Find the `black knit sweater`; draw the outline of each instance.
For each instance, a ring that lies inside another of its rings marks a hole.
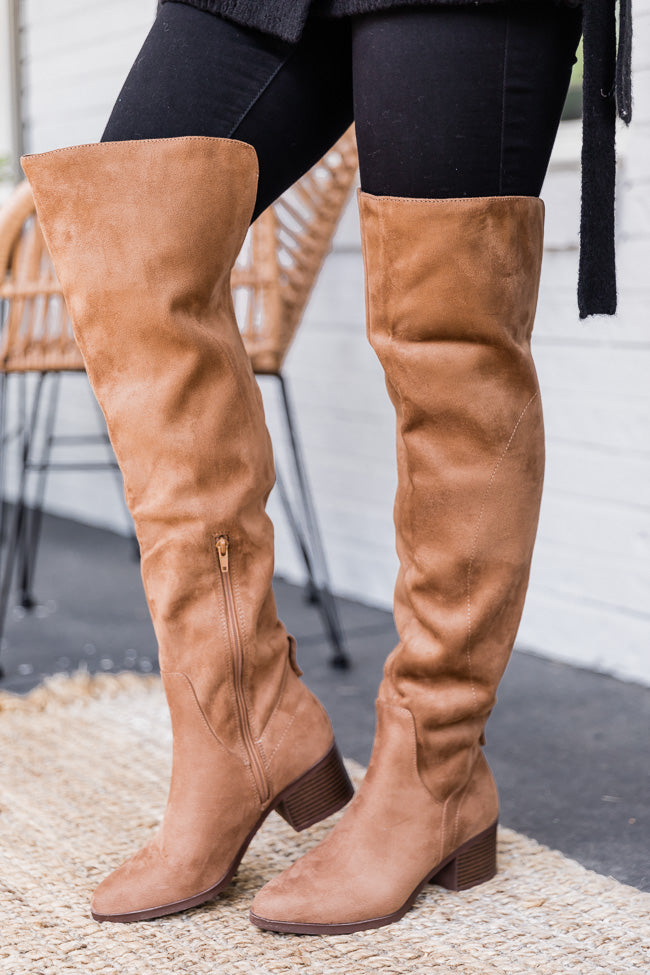
[[[631,119],[631,0],[544,0],[550,2],[583,6],[584,62],[583,103],[582,186],[578,304],[581,318],[596,314],[614,314],[616,310],[615,227],[615,121],[617,113],[628,125]],[[292,43],[299,39],[310,10],[324,16],[339,17],[413,4],[495,3],[501,0],[180,0],[196,8],[220,15],[239,24],[256,28]],[[616,9],[619,4],[619,26],[618,53],[616,38]]]
[[[452,5],[475,3],[497,3],[503,0],[174,0],[221,16],[242,25],[258,29],[289,42],[296,42],[300,37],[309,13],[314,12],[321,16],[336,18],[388,9],[392,7],[400,6],[437,4]],[[562,5],[580,6],[584,0],[544,0]],[[520,0],[520,2],[535,2],[535,0]]]

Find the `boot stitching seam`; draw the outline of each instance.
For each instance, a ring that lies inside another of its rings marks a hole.
[[[455,797],[460,796],[455,816],[451,841],[451,845],[452,851],[455,846],[457,837],[460,812],[465,796],[464,796],[471,783],[476,764],[475,761],[466,781],[452,792],[444,802],[441,831],[441,839],[440,858],[443,859],[445,855],[444,842],[446,833],[447,811],[448,806]]]
[[[424,208],[435,208],[449,205],[460,208],[469,208],[472,203],[480,202],[498,206],[501,201],[511,201],[534,200],[543,204],[543,200],[538,196],[518,194],[491,196],[477,196],[453,198],[440,197],[436,198],[420,198],[384,195],[380,196],[360,191],[360,197],[365,197],[371,200],[388,201],[394,205],[420,205]]]
[[[529,408],[539,395],[536,391],[526,404],[519,416],[513,428],[509,438],[493,470],[485,490],[474,533],[471,552],[466,575],[467,607],[467,619],[466,660],[474,704],[474,712],[478,711],[478,700],[473,675],[471,653],[472,629],[471,604],[471,574],[475,560],[481,524],[488,497],[498,470],[510,447],[519,426]]]
[[[452,837],[452,846],[455,847],[457,842],[458,830],[461,809],[468,789],[471,781],[472,775],[475,770],[476,762],[475,762],[469,779],[461,791],[461,795],[457,805],[456,814],[454,818],[454,827]]]
[[[260,741],[256,740],[255,743],[262,760],[262,763],[266,773],[267,783],[269,794],[267,801],[272,801],[274,790],[272,786],[272,779],[270,765],[265,751],[263,745]],[[264,806],[264,803],[260,804]]]
[[[179,137],[123,140],[121,144],[141,145],[145,144],[177,142],[190,142],[203,141],[211,143],[217,142],[246,148],[246,154],[251,155],[256,164],[256,174],[259,178],[258,159],[256,151],[251,144],[239,139],[224,137],[200,136],[177,136]],[[89,149],[98,150],[98,147],[111,146],[116,144],[108,142],[95,142],[63,147],[40,153],[27,153],[21,157],[21,164],[23,159],[29,163],[36,158],[43,158],[78,150],[83,149]]]
[[[289,662],[287,661],[278,693],[276,702],[271,713],[264,726],[259,736],[256,740],[261,744],[263,741],[269,727],[275,716],[278,712],[286,689],[289,667]]]
[[[297,710],[294,711],[284,729],[278,741],[269,756],[269,762],[272,760],[289,731],[295,720],[297,715]],[[264,746],[260,740],[259,745],[262,750]]]
[[[228,747],[225,743],[216,733],[205,713],[198,699],[198,696],[192,681],[186,673],[178,671],[162,671],[160,676],[178,677],[182,677],[190,688],[194,705],[199,713],[204,724],[210,734],[220,746],[234,758],[241,762],[241,756]]]
[[[380,701],[382,707],[407,715],[410,720],[412,747],[412,768],[419,783],[433,802],[439,807],[443,808],[448,800],[440,800],[432,793],[421,777],[418,765],[418,748],[416,722],[413,713],[407,708],[386,700]]]

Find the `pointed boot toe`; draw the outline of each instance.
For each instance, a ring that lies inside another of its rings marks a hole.
[[[310,919],[302,916],[305,898],[305,894],[309,897],[309,891],[295,885],[292,881],[289,869],[272,880],[259,891],[252,902],[250,910],[250,919],[255,925],[267,928],[273,924],[280,924]]]
[[[122,866],[107,876],[99,885],[93,894],[91,901],[91,913],[93,918],[100,922],[113,920],[131,911],[131,906],[125,894],[125,885]]]
[[[354,876],[348,877],[330,844],[324,841],[261,889],[252,902],[249,917],[252,924],[263,929],[275,932],[305,934],[340,933],[350,930],[350,909],[349,882],[354,883]],[[361,900],[359,919],[354,915],[354,920],[363,919],[367,912],[366,899],[357,886],[358,897],[354,897],[354,906],[358,909]],[[338,836],[333,834],[334,844],[337,845]]]
[[[142,919],[139,915],[146,914],[147,910],[158,906],[160,902],[160,890],[156,890],[156,884],[152,883],[153,877],[153,866],[160,857],[154,850],[155,836],[147,845],[125,861],[104,879],[95,890],[91,902],[91,914],[96,921],[121,921]]]
[[[217,896],[227,885],[235,871],[225,873],[221,870],[218,881],[214,882],[215,874],[207,877],[192,864],[183,863],[179,858],[165,855],[164,851],[159,850],[156,836],[152,841],[126,861],[104,879],[94,892],[91,903],[91,914],[96,921],[125,923],[148,920],[174,913],[199,905]]]
[[[437,801],[422,782],[415,763],[416,745],[414,721],[408,711],[379,700],[376,741],[368,772],[359,792],[326,839],[265,886],[254,899],[250,913],[251,922],[264,930],[301,934],[342,934],[382,927],[403,917],[429,882],[454,890],[475,886],[492,878],[496,870],[496,822],[499,804],[493,779],[481,750],[476,751],[470,782],[446,802]]]

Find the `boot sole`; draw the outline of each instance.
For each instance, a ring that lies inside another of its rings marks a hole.
[[[227,871],[215,885],[191,897],[156,907],[124,914],[99,914],[91,911],[93,919],[99,922],[126,923],[154,919],[198,906],[214,898],[230,884],[251,841],[271,811],[276,810],[294,830],[299,832],[324,819],[343,808],[352,797],[354,790],[335,742],[325,756],[278,794],[261,816],[242,844]]]
[[[258,927],[271,932],[316,935],[323,934],[340,935],[382,927],[400,920],[412,906],[418,895],[427,884],[432,883],[454,891],[466,890],[488,881],[497,873],[496,850],[497,820],[492,825],[461,845],[424,877],[400,908],[390,914],[370,919],[343,923],[298,923],[275,921],[257,916],[251,911],[249,915],[250,921]]]

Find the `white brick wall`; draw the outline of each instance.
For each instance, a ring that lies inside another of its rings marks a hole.
[[[0,158],[9,155],[12,145],[11,96],[10,57],[10,27],[7,7],[3,4],[0,8]]]
[[[15,71],[12,40],[13,36],[12,10],[8,3],[0,3],[0,203],[10,194],[18,168],[16,159],[15,134],[15,95],[13,82]]]
[[[155,11],[156,0],[21,0],[21,48],[24,90],[23,98],[26,145],[29,151],[39,151],[60,146],[98,140],[125,77],[146,35]]]
[[[563,130],[543,193],[547,205],[546,250],[534,347],[543,391],[548,439],[548,462],[543,508],[528,600],[519,635],[519,644],[538,653],[650,683],[650,364],[650,0],[637,0],[635,7],[635,120],[630,131],[621,133],[618,248],[620,305],[618,317],[579,323],[575,300],[579,181],[578,160],[579,132]],[[392,503],[394,489],[393,418],[378,365],[365,340],[362,271],[355,207],[349,207],[286,370],[296,403],[331,569],[338,591],[389,607],[396,565],[393,546]],[[146,0],[24,0],[25,116],[29,149],[36,150],[97,139],[124,76],[146,32],[154,4]],[[124,530],[112,483],[96,477],[52,479],[48,500],[52,509]],[[276,515],[278,569],[292,579],[302,575],[281,514],[272,498],[271,511]],[[65,420],[72,428],[89,415],[77,382],[71,383],[62,408]],[[269,423],[281,453],[283,446],[273,388],[264,389]]]

